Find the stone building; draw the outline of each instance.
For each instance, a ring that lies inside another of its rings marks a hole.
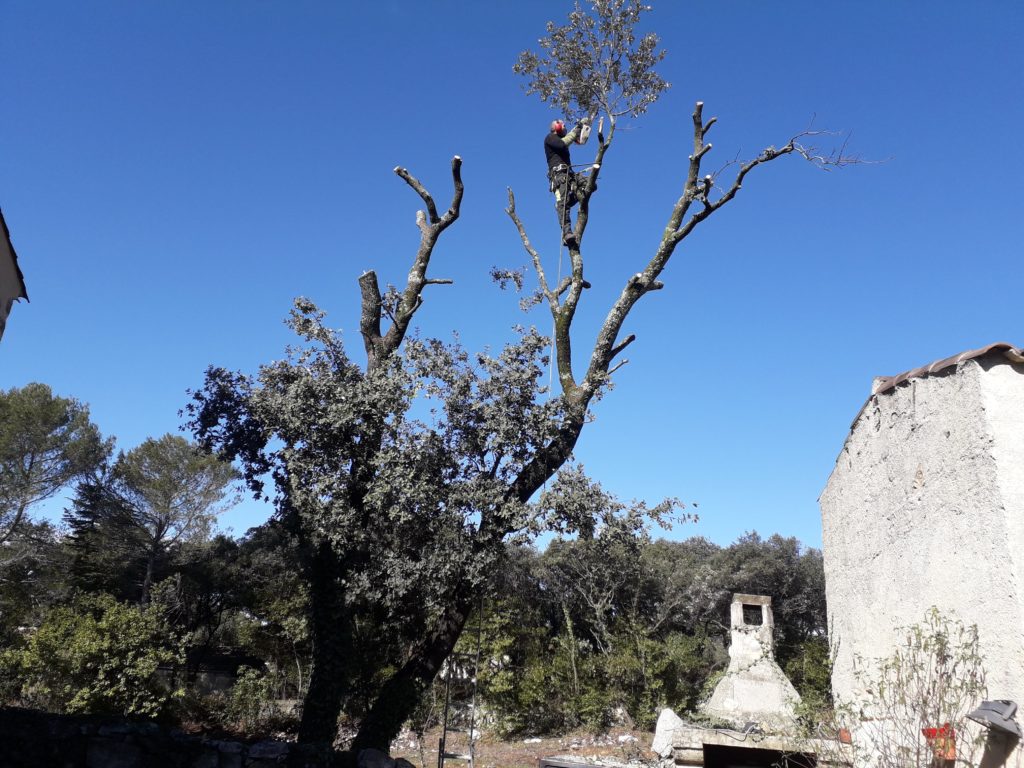
[[[1024,704],[1024,356],[1019,349],[1000,343],[963,353],[893,377],[875,379],[870,397],[857,415],[820,499],[823,525],[823,550],[831,641],[836,651],[832,689],[841,700],[851,701],[860,697],[854,672],[855,658],[880,659],[892,655],[899,627],[920,623],[929,607],[978,627],[990,699],[1009,699]]]

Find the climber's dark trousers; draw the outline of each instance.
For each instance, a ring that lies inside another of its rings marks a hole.
[[[572,235],[572,229],[570,212],[572,207],[576,205],[578,201],[575,192],[575,185],[567,172],[556,172],[551,175],[551,186],[554,194],[556,215],[559,221],[563,237],[563,239]]]

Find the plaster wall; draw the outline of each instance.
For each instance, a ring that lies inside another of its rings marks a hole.
[[[1024,706],[1024,366],[987,365],[982,361],[985,372],[982,378],[983,405],[987,414],[992,438],[992,454],[996,463],[998,487],[1007,538],[1005,561],[992,564],[998,573],[993,575],[993,589],[1016,601],[1018,608],[1017,621],[998,628],[998,635],[1001,640],[983,638],[990,696],[997,699],[1008,698]]]
[[[1024,499],[1024,366],[1012,365],[997,358],[979,358],[930,376],[910,379],[893,390],[872,397],[854,425],[820,499],[823,525],[823,548],[831,642],[837,647],[832,688],[841,700],[859,699],[854,672],[854,657],[869,660],[891,656],[897,637],[896,628],[920,622],[930,606],[978,627],[991,698],[1008,698],[1024,703]]]

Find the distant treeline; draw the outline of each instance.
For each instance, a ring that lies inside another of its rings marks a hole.
[[[301,557],[296,530],[301,514],[279,515],[237,540],[214,532],[217,515],[231,501],[238,476],[235,468],[180,436],[166,435],[115,455],[79,401],[55,396],[45,384],[0,392],[0,702],[53,711],[164,718],[248,735],[296,729],[298,707],[310,687],[315,636],[328,643],[342,633],[347,650],[341,710],[348,723],[360,723],[425,632],[446,611],[448,584],[475,584],[477,606],[449,659],[415,711],[410,725],[418,730],[439,722],[445,680],[452,680],[453,712],[464,713],[475,692],[480,721],[503,733],[549,733],[580,727],[602,728],[620,720],[648,728],[664,705],[683,711],[693,708],[727,665],[729,606],[733,592],[771,595],[774,607],[777,660],[812,705],[828,698],[828,652],[821,554],[790,538],[749,534],[725,548],[696,537],[679,543],[651,539],[651,525],[666,522],[677,503],[622,505],[574,469],[561,473],[541,503],[516,509],[525,518],[516,535],[500,536],[483,556],[462,539],[462,523],[423,533],[399,503],[385,509],[404,534],[378,552],[368,544],[348,571],[318,573],[320,592],[340,601],[329,611],[314,611],[311,594],[316,558]],[[73,498],[58,525],[31,516],[32,507],[68,488]],[[345,549],[344,530],[323,519],[324,538]],[[543,530],[554,536],[542,552],[530,545]],[[437,503],[415,520],[431,525]],[[312,632],[314,614],[331,621]]]
[[[274,699],[300,699],[308,683],[311,652],[307,615],[308,597],[291,540],[278,524],[268,522],[237,541],[220,535],[185,539],[164,550],[154,564],[128,519],[98,513],[79,497],[61,529],[45,523],[32,523],[6,548],[0,599],[0,692],[6,701],[58,711],[130,714],[189,720],[242,733],[294,727],[294,717],[273,706]],[[478,699],[485,724],[503,733],[544,733],[623,722],[650,728],[661,706],[687,711],[706,695],[727,665],[729,605],[734,591],[773,596],[777,659],[805,699],[818,702],[828,697],[828,654],[821,552],[801,547],[797,539],[751,534],[724,548],[699,537],[679,542],[638,538],[555,540],[541,553],[527,546],[511,547],[498,592],[483,599],[454,656],[411,725],[418,730],[440,719],[445,675],[452,669],[454,710],[466,711],[479,644]],[[345,708],[354,719],[360,716],[375,682],[390,662],[387,639],[363,626],[364,678]],[[211,692],[195,682],[212,669],[236,677],[240,658],[247,663],[231,690]]]

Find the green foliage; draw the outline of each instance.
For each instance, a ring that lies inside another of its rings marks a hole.
[[[796,652],[791,654],[783,666],[783,670],[799,693],[803,704],[807,711],[823,710],[832,704],[831,689],[832,657],[828,642],[824,636],[809,638],[801,644]]]
[[[163,541],[165,545],[208,537],[212,523],[223,508],[229,484],[238,476],[231,465],[203,452],[180,436],[167,434],[158,439],[149,438],[135,448],[119,456],[113,468],[112,479],[139,526],[147,533],[150,540]]]
[[[777,637],[791,639],[785,667],[810,707],[829,701],[830,663],[825,635],[824,599],[820,552],[802,549],[795,540],[748,535],[726,548],[698,539],[676,542],[649,540],[640,515],[631,519],[623,507],[612,515],[606,502],[589,508],[578,491],[561,501],[561,519],[593,520],[579,537],[556,539],[542,555],[523,547],[510,549],[499,591],[502,596],[484,610],[481,691],[487,709],[505,734],[557,732],[583,727],[600,729],[623,719],[639,727],[652,727],[660,709],[667,706],[681,712],[691,711],[710,694],[727,665],[728,609],[733,590],[776,594]],[[469,652],[480,619],[474,617],[459,647]],[[593,511],[604,508],[605,522]]]
[[[64,512],[64,521],[68,530],[66,548],[71,557],[70,576],[72,584],[79,589],[90,592],[107,592],[122,600],[136,600],[140,598],[149,555],[145,533],[134,517],[130,507],[104,477],[94,477],[79,483],[75,490],[71,508]],[[155,564],[155,579],[167,577],[167,560],[161,556]]]
[[[60,712],[104,713],[121,715],[154,716],[162,714],[176,692],[156,674],[159,667],[180,664],[183,658],[179,643],[166,626],[162,606],[154,605],[144,608],[118,602],[109,595],[81,596],[72,604],[52,609],[42,624],[30,637],[16,660],[23,697],[31,704]]]
[[[455,643],[465,614],[459,614],[481,589],[488,590],[504,554],[505,539],[535,530],[537,514],[511,488],[541,447],[555,437],[562,417],[562,400],[540,398],[548,340],[530,329],[496,355],[469,355],[456,344],[408,339],[403,351],[365,372],[349,360],[339,335],[324,326],[322,313],[308,301],[299,300],[291,324],[304,341],[287,359],[262,367],[256,378],[210,369],[204,390],[194,395],[192,427],[205,445],[240,461],[253,492],[261,493],[267,472],[275,476],[279,522],[296,538],[304,575],[310,580],[311,631],[325,655],[318,668],[333,670],[328,689],[343,692],[349,709],[361,709],[378,697],[385,676],[367,680],[367,672],[398,669],[423,637],[438,631]],[[391,697],[409,699],[419,695],[419,689]]]
[[[229,693],[226,711],[227,718],[235,723],[246,733],[253,733],[264,727],[276,711],[273,701],[276,687],[272,678],[265,673],[244,666],[239,669],[238,676]]]
[[[10,539],[32,505],[51,497],[74,480],[92,471],[106,458],[112,448],[112,441],[103,441],[96,426],[90,421],[88,407],[73,399],[54,396],[50,388],[44,384],[32,383],[23,387],[0,392],[0,543]]]
[[[309,587],[302,577],[296,541],[274,520],[250,530],[239,545],[239,556],[233,575],[232,586],[237,592],[238,604],[246,609],[235,618],[235,636],[239,644],[278,670],[282,678],[282,695],[301,699],[308,685],[311,642],[309,615]]]
[[[519,56],[513,70],[527,79],[525,89],[528,94],[534,93],[572,119],[595,116],[601,111],[613,118],[627,114],[638,117],[670,86],[653,69],[666,55],[657,49],[659,39],[653,32],[636,39],[636,28],[648,7],[635,0],[591,0],[589,10],[585,10],[577,3],[564,27],[548,21],[545,36],[538,41],[542,52],[524,51]]]
[[[70,530],[70,545],[74,553],[73,570],[82,588],[107,590],[126,598],[148,600],[152,585],[170,573],[172,562],[183,548],[208,540],[215,517],[229,504],[228,491],[237,474],[230,464],[202,452],[183,438],[169,434],[157,439],[148,439],[131,451],[120,454],[109,472],[81,484],[77,490],[73,508],[64,515]]]
[[[3,545],[5,561],[0,567],[0,648],[12,647],[18,644],[22,635],[22,628],[37,625],[51,605],[65,598],[68,589],[67,576],[67,556],[61,545],[60,533],[48,522],[29,521],[22,522],[17,533]]]
[[[508,733],[606,726],[625,711],[635,723],[649,724],[660,706],[684,708],[695,702],[707,677],[723,665],[729,601],[734,591],[770,593],[775,600],[781,662],[801,652],[803,642],[824,632],[824,603],[819,554],[790,539],[748,536],[726,549],[698,539],[680,543],[652,542],[646,527],[675,513],[674,499],[652,508],[619,503],[573,466],[564,467],[535,505],[513,493],[540,447],[556,438],[568,408],[563,398],[539,399],[548,341],[530,330],[496,356],[471,356],[457,345],[409,338],[403,350],[366,370],[349,360],[339,335],[324,325],[322,313],[308,301],[299,300],[291,324],[303,341],[286,359],[264,366],[255,378],[212,368],[190,411],[192,428],[205,446],[239,461],[252,491],[262,495],[267,475],[275,478],[277,523],[298,566],[266,580],[252,622],[239,621],[237,637],[273,653],[283,668],[285,654],[314,654],[305,710],[317,734],[332,730],[339,711],[361,720],[379,702],[409,701],[403,720],[429,688],[429,678],[405,679],[397,689],[386,688],[422,649],[456,641],[479,594],[516,596],[501,599],[515,623],[487,627],[487,667],[480,677],[485,701]],[[541,557],[515,546],[546,530],[561,535]],[[298,569],[308,581],[308,594],[288,581]],[[503,590],[500,576],[517,572],[518,586]]]

